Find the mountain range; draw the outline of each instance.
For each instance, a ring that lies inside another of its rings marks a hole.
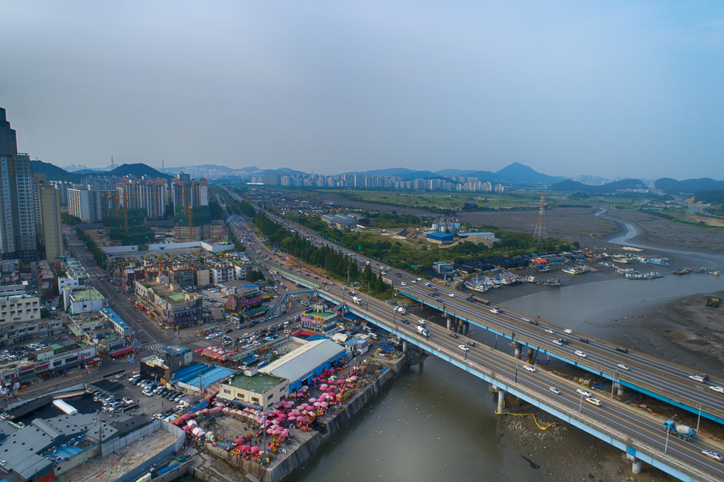
[[[583,192],[591,194],[600,194],[624,190],[641,190],[648,189],[645,183],[638,179],[628,179],[606,183],[601,177],[581,176],[577,177],[578,181],[558,176],[552,176],[538,172],[528,166],[515,162],[498,171],[445,169],[433,172],[428,170],[419,171],[406,168],[394,168],[344,173],[353,174],[388,176],[398,176],[405,180],[463,177],[477,177],[481,182],[501,183],[518,186],[545,188],[550,191],[575,192]],[[97,170],[83,169],[72,173],[52,164],[40,161],[32,161],[34,172],[45,174],[47,180],[60,180],[79,183],[89,175],[108,175],[121,177],[129,174],[138,177],[144,176],[170,179],[175,174],[182,172],[189,174],[194,178],[221,179],[248,179],[253,175],[262,175],[266,173],[275,173],[293,175],[304,175],[308,173],[287,168],[273,169],[263,169],[253,166],[237,169],[221,165],[209,164],[168,168],[161,172],[143,163],[124,164],[111,170]],[[677,181],[669,178],[662,178],[654,181],[655,189],[669,194],[692,193],[703,191],[724,191],[724,181],[718,181],[708,178]]]

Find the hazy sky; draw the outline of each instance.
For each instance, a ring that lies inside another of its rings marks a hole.
[[[113,155],[116,163],[144,162],[155,167],[212,163],[238,168],[252,165],[327,173],[395,167],[437,170],[445,168],[495,170],[517,161],[550,175],[659,178],[724,177],[724,2],[610,1],[429,2],[421,1],[189,2],[37,1],[0,2],[0,107],[5,107],[21,151],[57,165],[80,164],[103,168]]]

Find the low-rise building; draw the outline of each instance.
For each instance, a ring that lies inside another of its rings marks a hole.
[[[74,313],[99,312],[104,306],[105,302],[105,298],[94,288],[81,287],[74,289],[67,287],[63,289],[63,302],[65,311],[69,313]]]
[[[220,264],[210,267],[210,276],[212,284],[221,284],[231,280],[235,280],[235,274],[233,265]]]
[[[201,297],[191,293],[175,292],[164,284],[147,280],[142,283],[136,280],[134,298],[147,310],[149,315],[166,326],[177,327],[190,326],[197,323],[203,307]]]
[[[218,397],[243,406],[250,406],[259,409],[265,410],[270,407],[275,403],[287,397],[289,393],[289,380],[271,375],[262,373],[257,373],[252,375],[242,374],[235,375],[220,385],[220,389]]]
[[[177,346],[167,346],[156,349],[153,355],[146,357],[141,360],[141,376],[147,379],[168,382],[172,377],[172,373],[190,365],[193,361],[193,352],[187,347]]]
[[[303,328],[314,331],[318,333],[323,333],[335,327],[337,322],[338,317],[336,313],[322,311],[310,310],[301,314],[301,324]]]
[[[312,380],[326,369],[330,368],[346,357],[346,349],[326,338],[308,342],[295,350],[285,355],[268,365],[259,369],[259,372],[288,380],[290,393],[299,389],[302,385],[311,383]]]

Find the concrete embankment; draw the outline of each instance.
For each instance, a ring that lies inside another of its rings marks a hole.
[[[393,370],[386,368],[375,381],[360,389],[337,411],[324,415],[317,420],[318,430],[292,451],[285,454],[281,453],[276,455],[276,459],[268,466],[262,466],[257,463],[233,456],[228,453],[223,449],[206,444],[206,450],[233,466],[238,467],[247,474],[247,479],[268,482],[283,482],[311,462],[323,447],[330,442],[344,429],[351,424],[357,414],[370,402],[376,398],[383,388],[393,380],[397,375]],[[196,467],[193,472],[194,477],[200,480],[211,482],[217,482],[218,478],[210,477],[211,473],[203,467]]]

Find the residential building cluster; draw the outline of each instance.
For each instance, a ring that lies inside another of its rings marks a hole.
[[[434,178],[407,180],[399,176],[390,176],[346,173],[338,175],[326,175],[301,173],[297,174],[285,174],[273,172],[269,172],[252,176],[250,184],[287,187],[381,189],[420,190],[429,191],[501,192],[505,192],[509,188],[502,184],[495,184],[488,181],[481,181],[478,177],[460,176],[455,176],[447,178],[438,177]]]

